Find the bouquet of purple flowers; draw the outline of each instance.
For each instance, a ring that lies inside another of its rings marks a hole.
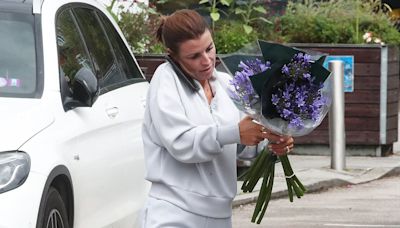
[[[240,110],[251,116],[261,124],[276,134],[294,136],[302,136],[308,134],[320,124],[328,112],[331,102],[331,92],[327,78],[331,73],[322,66],[325,56],[320,53],[306,51],[263,41],[257,41],[262,54],[234,54],[221,58],[223,65],[234,75],[228,87],[228,95]],[[251,222],[260,223],[266,211],[271,195],[277,158],[281,161],[286,179],[290,201],[293,202],[293,194],[300,198],[306,190],[293,171],[287,155],[277,157],[266,148],[257,156],[251,167],[239,178],[243,180],[242,191],[251,192],[261,177],[263,178],[261,188]]]

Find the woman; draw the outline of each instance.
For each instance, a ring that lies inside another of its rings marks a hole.
[[[203,227],[222,228],[231,226],[231,204],[237,189],[236,178],[236,144],[255,145],[265,139],[278,143],[269,145],[270,149],[277,154],[284,154],[293,148],[293,137],[281,137],[268,132],[265,128],[253,122],[250,116],[240,120],[238,111],[222,87],[230,77],[215,70],[216,52],[210,30],[204,20],[197,12],[190,10],[179,10],[171,15],[163,18],[157,34],[158,38],[165,46],[169,55],[168,62],[161,64],[154,73],[148,93],[143,132],[143,138],[147,171],[147,178],[152,184],[143,218],[143,227],[186,227],[190,228]]]

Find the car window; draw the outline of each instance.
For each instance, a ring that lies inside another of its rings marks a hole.
[[[20,13],[9,13],[1,12],[0,15],[0,90],[0,96],[11,97],[34,97],[37,85],[35,35],[34,28],[34,17],[31,15]]]
[[[67,82],[70,89],[74,82],[74,78],[76,73],[83,67],[90,68],[93,72],[93,67],[91,63],[84,44],[81,38],[79,29],[78,29],[71,10],[70,9],[66,9],[59,14],[57,18],[56,25],[56,29],[59,64],[59,70],[61,79],[61,83]]]
[[[107,34],[109,38],[119,64],[123,72],[128,80],[128,83],[139,81],[145,81],[139,68],[135,63],[132,57],[125,44],[116,30],[112,24],[105,15],[99,12],[98,14],[103,24]]]
[[[101,91],[103,94],[107,89],[109,87],[114,87],[120,83],[128,80],[125,74],[120,68],[118,62],[116,59],[115,52],[112,50],[111,45],[95,11],[90,9],[84,8],[75,8],[74,12],[88,48],[89,52],[95,68],[96,75],[98,78]]]

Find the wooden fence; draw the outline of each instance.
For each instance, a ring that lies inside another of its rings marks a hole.
[[[391,150],[393,143],[398,140],[399,84],[399,51],[396,46],[366,45],[322,45],[314,44],[289,44],[295,47],[314,50],[326,53],[330,55],[350,55],[354,56],[354,92],[345,92],[345,135],[346,145],[350,145],[355,146],[359,145],[376,147],[383,154]],[[319,127],[310,134],[306,136],[296,138],[296,144],[303,145],[329,145],[329,120],[328,115]],[[163,55],[136,55],[138,62],[144,72],[146,77],[149,81],[157,66],[164,61]]]

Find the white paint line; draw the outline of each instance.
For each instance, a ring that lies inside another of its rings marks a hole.
[[[378,227],[391,228],[400,228],[400,224],[398,225],[383,225],[377,224],[373,225],[359,224],[344,224],[330,223],[326,223],[328,224],[324,224],[324,226],[341,227],[363,227],[374,228]]]

